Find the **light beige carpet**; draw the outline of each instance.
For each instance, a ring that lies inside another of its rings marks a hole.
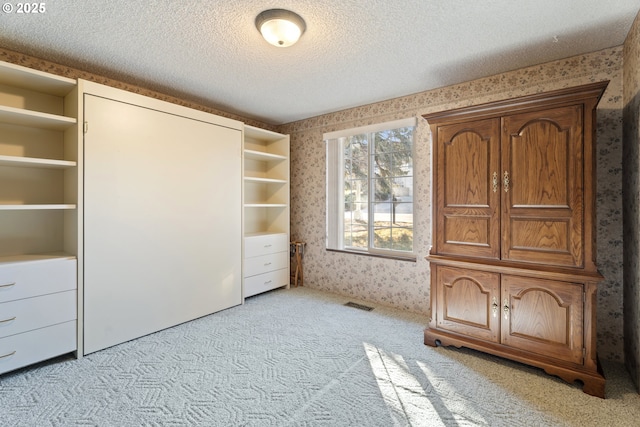
[[[0,376],[0,426],[426,426],[640,426],[640,400],[622,366],[605,364],[607,400],[583,394],[580,388],[547,375],[540,370],[468,350],[426,347],[422,342],[426,318],[377,306],[370,312],[344,306],[349,299],[304,288],[275,291],[248,299],[246,304],[92,354],[78,361],[68,357]]]

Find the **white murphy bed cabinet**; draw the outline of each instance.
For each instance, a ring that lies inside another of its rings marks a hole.
[[[242,244],[246,244],[245,296],[288,285],[289,197],[289,137],[247,126],[238,122],[82,80],[77,81],[0,61],[0,374],[66,353],[84,354],[242,303]]]
[[[244,256],[243,269],[245,298],[280,287],[289,287],[290,278],[289,237],[290,212],[289,197],[290,182],[289,153],[289,136],[249,126],[244,126]]]
[[[242,303],[242,123],[228,119],[89,82],[82,82],[84,97],[84,354],[89,353]]]
[[[76,81],[4,62],[0,62],[0,374],[5,372],[77,350],[77,258],[81,251],[81,240],[78,234],[78,174],[80,158],[78,154],[79,128],[77,122],[79,99]]]

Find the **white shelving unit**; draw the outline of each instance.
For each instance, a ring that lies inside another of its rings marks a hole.
[[[0,228],[0,257],[24,254],[59,253],[76,255],[78,243],[77,223],[78,185],[78,92],[76,80],[66,78],[0,61],[0,223],[6,226]]]
[[[244,264],[244,298],[279,287],[289,286],[289,249],[290,195],[289,136],[245,125],[244,130]]]
[[[76,80],[66,78],[0,61],[0,321],[4,322],[0,336],[0,373],[5,372],[77,349],[77,256],[79,252],[78,217],[79,190],[78,117],[79,96]]]

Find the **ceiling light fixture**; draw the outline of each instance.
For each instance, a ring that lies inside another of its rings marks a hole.
[[[278,47],[287,47],[295,44],[306,29],[305,21],[298,15],[292,11],[281,9],[270,9],[262,12],[256,17],[255,24],[258,30],[267,42]]]

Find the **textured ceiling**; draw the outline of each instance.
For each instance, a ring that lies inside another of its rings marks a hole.
[[[52,0],[45,2],[46,12],[38,14],[0,13],[0,46],[191,100],[273,124],[279,124],[457,83],[468,80],[622,44],[640,7],[637,0],[404,0],[301,0],[295,1],[241,0]],[[272,47],[263,40],[253,24],[257,14],[269,8],[287,8],[300,14],[307,22],[307,30],[297,45],[287,48]]]

